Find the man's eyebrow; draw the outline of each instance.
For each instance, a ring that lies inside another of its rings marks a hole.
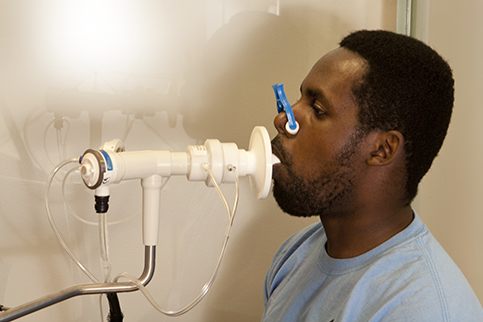
[[[311,97],[321,101],[327,106],[332,109],[333,107],[332,103],[331,103],[327,97],[321,89],[315,88],[317,89],[306,89],[306,94]],[[301,84],[300,89],[301,94],[303,94],[303,87]]]

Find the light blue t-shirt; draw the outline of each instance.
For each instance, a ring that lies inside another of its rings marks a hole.
[[[483,321],[483,309],[463,274],[415,213],[415,219],[407,228],[384,243],[366,253],[354,258],[344,259],[333,259],[326,253],[325,245],[327,240],[324,229],[320,222],[303,229],[285,241],[276,254],[266,277],[264,291],[265,311],[261,322],[282,322],[305,321],[330,322],[360,322],[391,321],[444,322],[455,321],[474,322]]]

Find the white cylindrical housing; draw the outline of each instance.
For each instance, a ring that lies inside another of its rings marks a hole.
[[[189,172],[189,160],[186,152],[173,152],[161,150],[154,150],[123,152],[118,153],[112,152],[107,152],[103,150],[87,150],[82,157],[81,166],[81,175],[83,180],[88,187],[92,189],[96,189],[102,185],[107,185],[113,183],[118,183],[123,180],[138,179],[146,178],[155,174],[165,177],[173,175],[187,175]]]
[[[222,146],[219,140],[211,139],[213,140],[206,140],[205,145],[207,149],[207,153],[209,158],[209,162],[208,164],[210,167],[214,177],[217,183],[220,184],[223,178],[223,169],[225,164],[223,156],[223,151]],[[207,177],[205,182],[207,186],[212,186],[210,177]]]
[[[235,181],[234,172],[229,170],[229,166],[233,166],[236,168],[238,176],[244,176],[238,171],[240,162],[239,161],[239,149],[235,143],[222,143],[223,158],[224,160],[223,171],[222,182],[226,183],[230,183]]]
[[[158,175],[153,175],[149,177],[141,179],[141,183],[143,190],[143,241],[144,245],[149,246],[157,245],[159,232],[160,197],[160,192],[162,185],[162,177]]]
[[[187,175],[189,170],[188,158],[185,152],[173,152],[162,150],[148,150],[146,151],[142,151],[124,152],[116,154],[122,161],[124,170],[119,180],[124,180],[140,178],[144,178],[154,174],[164,177],[168,177],[174,174],[177,175]]]
[[[187,176],[188,180],[193,181],[202,181],[206,180],[207,176],[207,172],[203,168],[203,164],[209,164],[208,154],[207,149],[205,145],[191,145],[187,147],[187,152],[189,159],[190,168]]]

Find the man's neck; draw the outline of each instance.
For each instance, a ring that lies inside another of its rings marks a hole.
[[[358,256],[378,246],[406,228],[414,220],[414,215],[409,205],[397,210],[378,211],[364,212],[359,212],[348,215],[328,216],[321,216],[321,220],[323,224],[327,237],[327,251],[330,256],[334,258],[349,258]]]

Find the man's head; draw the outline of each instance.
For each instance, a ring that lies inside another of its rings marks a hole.
[[[354,203],[354,185],[358,185],[356,178],[362,171],[359,165],[365,163],[361,154],[357,153],[362,137],[358,122],[358,108],[352,92],[354,82],[361,79],[366,72],[367,64],[360,56],[346,49],[340,48],[327,54],[316,63],[304,80],[301,86],[301,98],[292,106],[296,120],[300,125],[300,130],[295,136],[285,132],[286,117],[284,113],[278,114],[273,123],[280,133],[272,142],[273,150],[280,158],[282,164],[274,165],[274,195],[280,207],[286,212],[296,216],[314,216],[328,213],[332,215],[348,212]]]
[[[341,43],[341,47],[327,54],[316,63],[303,82],[301,88],[301,98],[293,106],[295,117],[300,125],[300,132],[294,136],[285,132],[285,114],[279,114],[273,121],[280,134],[272,141],[274,151],[281,159],[283,163],[274,166],[274,195],[283,210],[297,216],[321,215],[327,213],[334,215],[352,212],[373,200],[374,188],[400,203],[409,204],[416,194],[418,182],[427,171],[440,148],[448,127],[453,101],[453,79],[448,65],[431,49],[415,39],[383,31],[360,31],[347,36]],[[376,167],[372,165],[389,165],[389,167]]]
[[[369,67],[361,83],[354,84],[353,91],[359,106],[359,121],[363,131],[367,133],[373,130],[397,130],[404,136],[405,144],[407,182],[406,187],[406,199],[409,204],[416,195],[419,182],[429,169],[441,147],[449,125],[454,99],[454,82],[449,65],[432,49],[420,41],[410,37],[382,30],[374,31],[361,30],[348,35],[340,42],[340,46],[358,54],[368,62]]]

